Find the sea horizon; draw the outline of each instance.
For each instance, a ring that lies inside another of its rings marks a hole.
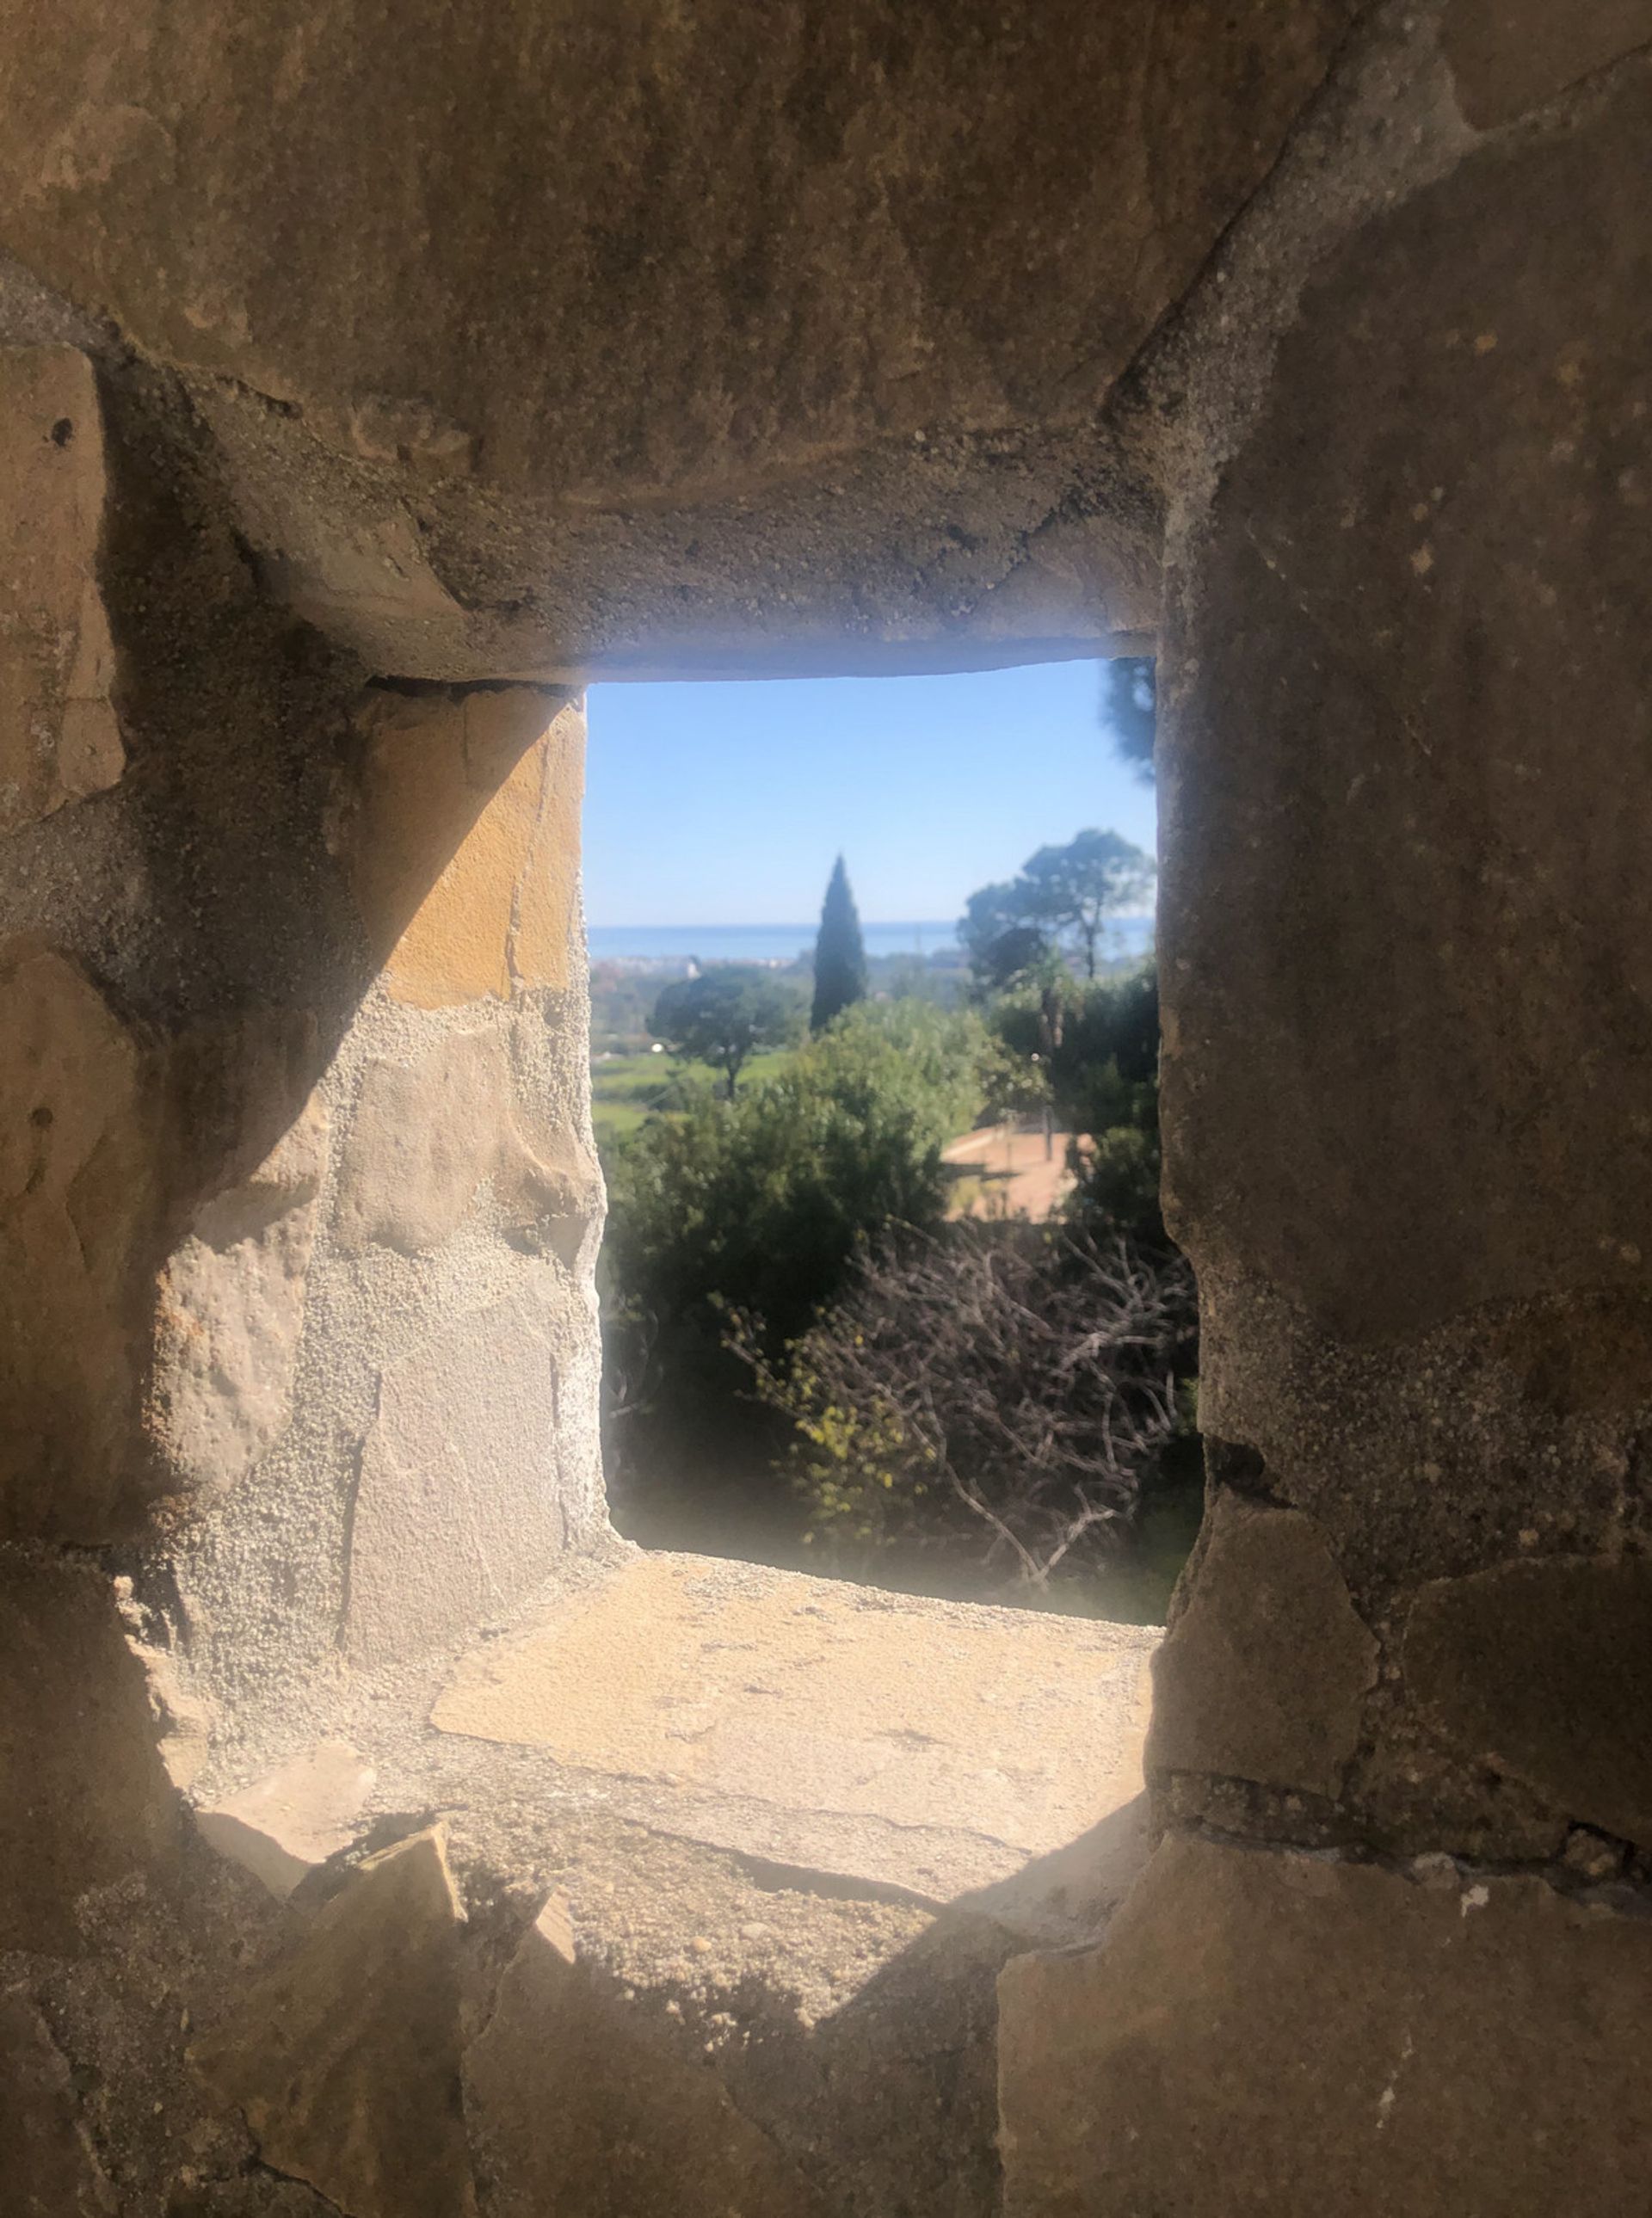
[[[616,960],[788,961],[811,951],[817,936],[818,920],[795,923],[590,926],[586,935],[592,961]],[[863,920],[863,938],[868,955],[883,957],[907,952],[927,957],[942,948],[958,945],[957,920]],[[1117,919],[1108,928],[1106,948],[1110,958],[1142,952],[1151,941],[1154,918],[1147,915]]]

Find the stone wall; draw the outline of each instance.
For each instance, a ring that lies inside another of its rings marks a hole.
[[[910,9],[652,9],[357,10],[272,0],[229,38],[212,6],[107,13],[62,1],[9,14],[0,276],[0,2043],[28,2105],[12,2170],[25,2210],[167,2218],[383,2218],[584,2207],[985,2217],[999,2190],[985,2097],[997,2053],[1005,2207],[1018,2217],[1639,2209],[1647,2102],[1626,2063],[1647,2028],[1648,1298],[1647,528],[1649,18],[1634,0],[1552,13],[1501,0],[1369,8]],[[602,1206],[587,1112],[576,857],[581,673],[953,667],[1156,639],[1161,666],[1167,1206],[1201,1278],[1210,1512],[1158,1664],[1153,1861],[1115,1923],[1088,1833],[1047,1874],[1067,1911],[919,1910],[882,1874],[843,1904],[814,1874],[785,1951],[684,1934],[684,1918],[768,1934],[762,1859],[733,1864],[603,1770],[554,1778],[539,1744],[489,1764],[431,1750],[440,1674],[554,1576],[577,1583],[610,1559],[597,1465],[592,1261]],[[251,1876],[232,1855],[300,1778],[342,1794]],[[560,2139],[521,2055],[550,2043],[570,2059]],[[850,2114],[897,2083],[873,2141]]]
[[[526,1592],[567,1545],[602,1528],[592,1266],[602,1202],[589,1125],[577,840],[584,728],[577,699],[534,686],[388,687],[260,598],[212,487],[175,451],[158,480],[147,455],[173,398],[64,344],[3,350],[9,609],[3,642],[9,851],[0,975],[5,1012],[4,1332],[0,1514],[9,1541],[128,1548],[135,1603],[190,1674],[238,1703],[290,1700],[290,1682],[344,1652],[375,1661],[441,1642]]]
[[[1531,53],[1521,11],[1457,7],[1376,28],[1217,270],[1221,313],[1191,316],[1166,352],[1185,373],[1185,473],[1170,511],[1160,656],[1166,1208],[1199,1273],[1208,1514],[1159,1659],[1148,1759],[1164,1842],[1101,1952],[1005,1974],[1003,2070],[1014,2213],[1636,2210],[1649,2117],[1622,2060],[1652,2022],[1643,1923],[1652,1855],[1644,1787],[1652,1569],[1641,1443],[1648,1423],[1649,913],[1628,850],[1648,816],[1646,481],[1652,354],[1632,300],[1649,274],[1643,165],[1652,80],[1627,15]]]

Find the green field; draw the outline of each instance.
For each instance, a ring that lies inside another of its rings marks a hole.
[[[711,1076],[705,1067],[685,1063],[675,1057],[644,1052],[592,1058],[593,1123],[599,1146],[611,1144],[634,1132],[653,1112],[671,1079],[688,1070]],[[781,1050],[754,1056],[741,1073],[741,1088],[785,1067],[791,1051]]]

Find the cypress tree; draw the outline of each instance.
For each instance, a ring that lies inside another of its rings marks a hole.
[[[814,958],[814,988],[810,1030],[818,1033],[845,1009],[865,997],[869,987],[866,961],[858,915],[841,854],[835,863],[824,900]]]

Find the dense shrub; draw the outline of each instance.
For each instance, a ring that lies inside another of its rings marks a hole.
[[[1087,1137],[1088,1144],[1072,1151],[1077,1180],[1068,1213],[1096,1235],[1124,1236],[1155,1251],[1167,1245],[1159,1200],[1160,1163],[1158,1106],[1159,1009],[1156,973],[1151,963],[1081,986],[1067,981],[1055,1000],[1028,988],[1003,996],[993,1007],[991,1022],[1007,1055],[1046,1072],[1054,1114],[1062,1128]]]
[[[1191,1273],[1180,1258],[1146,1258],[1122,1241],[1101,1242],[1073,1231],[958,1224],[937,1236],[892,1238],[857,1261],[847,1294],[777,1361],[752,1319],[734,1320],[734,1343],[752,1371],[760,1397],[789,1422],[789,1472],[821,1550],[857,1571],[891,1551],[938,1550],[973,1560],[991,1577],[1036,1586],[1094,1567],[1117,1552],[1180,1423],[1179,1389],[1191,1373],[1194,1315]]]
[[[714,1323],[721,1304],[733,1304],[761,1315],[775,1343],[803,1331],[819,1305],[837,1295],[857,1242],[891,1224],[923,1227],[939,1222],[946,1193],[940,1158],[944,1142],[972,1122],[979,1106],[987,1037],[977,1016],[907,1001],[857,1005],[792,1058],[784,1069],[723,1100],[702,1086],[680,1089],[676,1112],[653,1119],[621,1149],[613,1174],[608,1242],[610,1273],[627,1305],[665,1329]]]

